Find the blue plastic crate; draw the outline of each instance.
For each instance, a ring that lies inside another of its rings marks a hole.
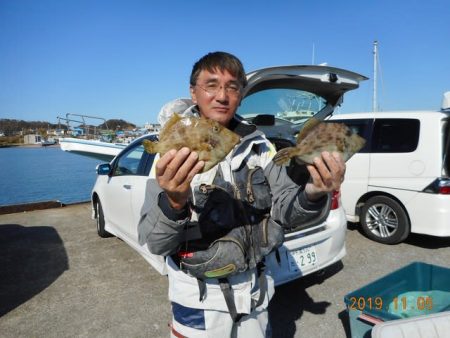
[[[346,295],[344,299],[350,319],[351,337],[356,338],[371,337],[372,327],[378,322],[388,321],[397,319],[431,314],[450,310],[450,268],[447,268],[420,262],[414,262]]]

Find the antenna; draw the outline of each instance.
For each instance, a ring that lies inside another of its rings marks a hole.
[[[312,63],[310,64],[314,65],[315,63],[315,45],[313,42],[312,49]]]
[[[378,43],[376,39],[373,44],[373,94],[372,111],[374,112],[378,111],[377,102],[377,59],[378,47]]]

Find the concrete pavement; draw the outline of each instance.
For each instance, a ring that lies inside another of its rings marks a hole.
[[[95,223],[90,217],[90,204],[84,203],[61,208],[0,215],[0,336],[8,337],[168,337],[167,323],[170,319],[170,309],[167,297],[167,279],[155,272],[143,258],[122,241],[116,238],[100,239],[96,233]],[[326,270],[323,276],[313,275],[279,287],[270,306],[270,315],[275,337],[346,337],[349,333],[348,321],[343,300],[344,295],[414,261],[422,261],[443,266],[450,266],[450,238],[441,238],[413,235],[407,242],[394,246],[381,245],[367,239],[350,226],[347,235],[347,256],[339,263]]]

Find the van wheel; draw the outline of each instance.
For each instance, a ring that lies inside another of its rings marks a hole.
[[[409,234],[410,230],[410,223],[406,213],[400,204],[391,198],[384,196],[376,196],[369,199],[365,204],[361,211],[360,220],[362,230],[367,237],[375,241],[386,244],[396,244],[405,240]]]
[[[105,222],[104,215],[102,207],[100,200],[98,200],[96,204],[96,216],[97,214],[96,220],[97,232],[100,237],[105,238],[113,236],[108,232],[105,229]]]

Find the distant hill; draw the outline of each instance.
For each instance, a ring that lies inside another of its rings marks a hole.
[[[44,121],[28,121],[12,119],[0,119],[0,132],[4,132],[5,136],[9,136],[14,135],[21,131],[24,131],[24,133],[30,132],[43,133],[49,129],[55,129],[59,128],[62,129],[67,130],[67,126],[62,123],[60,125]],[[109,130],[130,130],[136,128],[136,125],[128,122],[121,119],[113,119],[105,121]],[[105,122],[95,127],[101,129],[106,129]]]
[[[121,119],[111,119],[106,121],[106,126],[104,122],[96,127],[103,129],[118,130],[131,130],[136,128],[136,125]]]
[[[45,131],[48,129],[53,129],[58,128],[58,124],[54,124],[44,121],[29,121],[10,119],[0,119],[0,131],[2,132],[7,136],[13,135],[21,131],[27,132],[31,130],[38,132],[39,131]],[[61,129],[68,129],[64,127],[66,126],[61,126]]]

